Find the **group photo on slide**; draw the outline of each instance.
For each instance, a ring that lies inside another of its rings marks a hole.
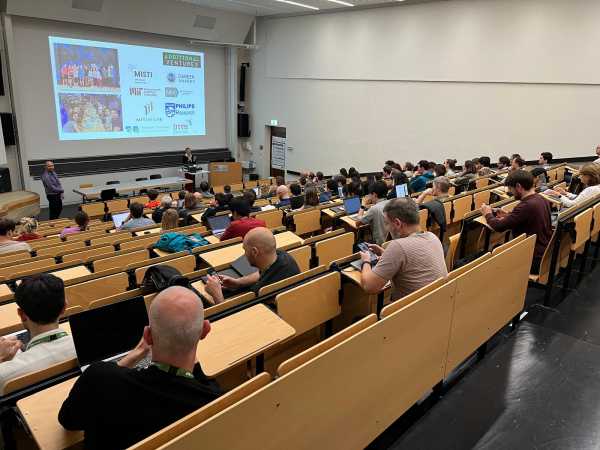
[[[112,132],[118,131],[122,131],[123,127],[122,116],[122,108],[120,96],[116,95],[90,94],[64,94],[59,94],[61,122],[62,131],[66,133]]]
[[[56,83],[62,88],[74,89],[119,91],[120,85],[118,54],[117,49],[86,46],[62,43],[54,43],[54,50]]]

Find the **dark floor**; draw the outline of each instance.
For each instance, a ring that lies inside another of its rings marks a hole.
[[[540,307],[537,303],[541,298],[540,291],[529,288],[527,302],[528,314],[515,332],[505,331],[495,338],[496,345],[481,362],[471,363],[437,403],[431,399],[410,411],[381,435],[369,448],[376,449],[515,449],[599,449],[600,443],[600,265],[594,271],[586,275],[580,285],[553,308]]]
[[[80,204],[74,205],[64,205],[62,212],[60,216],[62,218],[73,218],[78,211]],[[48,220],[49,216],[49,212],[48,208],[41,208],[39,216],[38,215],[38,220]]]

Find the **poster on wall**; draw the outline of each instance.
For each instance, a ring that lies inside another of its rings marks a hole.
[[[166,137],[186,135],[206,135],[205,124],[204,53],[133,45],[63,38],[50,36],[49,42],[59,140],[108,139],[146,137]]]
[[[286,138],[272,136],[271,141],[271,167],[274,169],[285,170],[286,162],[287,140]]]

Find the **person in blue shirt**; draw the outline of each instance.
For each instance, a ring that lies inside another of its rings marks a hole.
[[[418,164],[415,177],[414,177],[409,186],[410,192],[421,192],[426,189],[428,183],[434,179],[433,168],[429,162],[424,160],[420,160]]]

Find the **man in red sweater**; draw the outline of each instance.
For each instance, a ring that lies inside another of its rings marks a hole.
[[[237,197],[232,199],[229,205],[232,214],[233,220],[221,237],[221,241],[238,237],[244,238],[247,232],[254,228],[261,227],[266,227],[266,223],[262,220],[249,217],[250,213],[250,206],[247,200],[243,197]]]

